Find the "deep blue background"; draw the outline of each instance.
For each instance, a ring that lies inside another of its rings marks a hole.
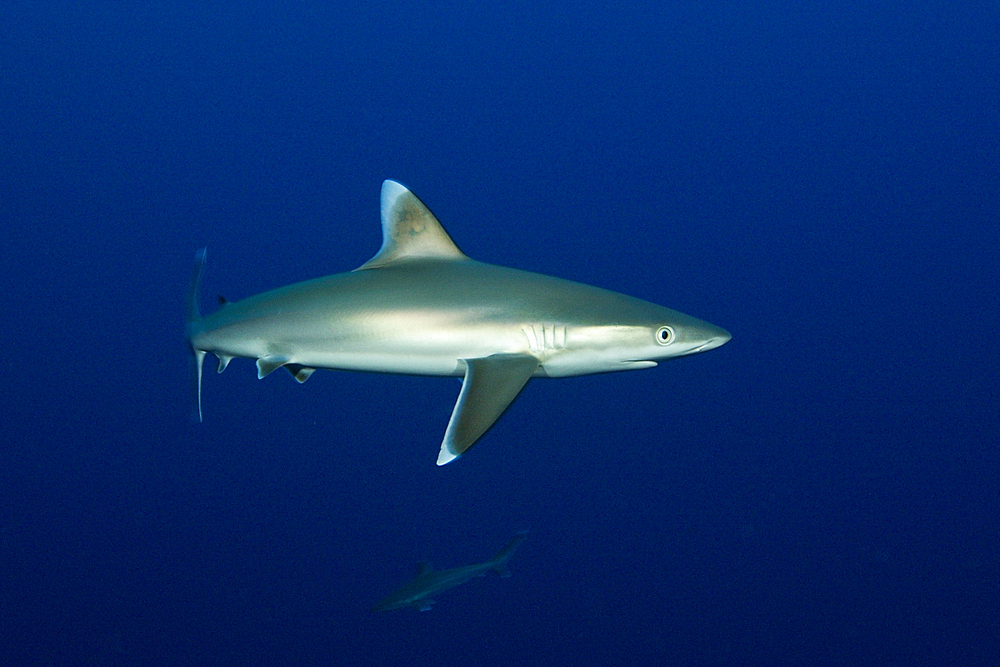
[[[753,1],[266,3],[7,0],[0,11],[0,267],[3,283],[3,423],[0,456],[0,661],[5,665],[229,665],[996,664],[1000,657],[1000,429],[997,418],[1000,310],[1000,10],[993,0],[904,3]],[[189,425],[183,299],[195,248],[209,246],[204,303],[220,292],[231,299],[360,265],[379,247],[378,192],[383,178],[398,178],[423,198],[470,257],[609,287],[690,313],[731,330],[735,339],[723,349],[640,372],[532,383],[494,430],[464,459],[440,469],[433,462],[459,386],[452,380],[319,372],[303,387],[281,373],[259,382],[246,359],[205,380],[205,424]],[[435,611],[371,615],[366,610],[428,557],[444,568],[482,560],[524,528],[532,531],[512,562],[513,578],[478,580],[441,597]]]

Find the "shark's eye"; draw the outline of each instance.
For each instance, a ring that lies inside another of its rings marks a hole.
[[[661,345],[667,345],[673,342],[675,338],[675,334],[672,328],[668,326],[665,326],[658,329],[656,333],[656,340]]]

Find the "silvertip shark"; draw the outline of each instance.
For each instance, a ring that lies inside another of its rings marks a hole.
[[[418,563],[417,572],[412,579],[372,607],[373,612],[385,611],[409,607],[415,607],[422,611],[430,611],[435,601],[433,597],[437,594],[455,587],[477,577],[482,577],[491,571],[502,577],[509,577],[510,573],[507,564],[516,549],[523,540],[528,531],[521,531],[493,558],[485,562],[446,570],[435,571],[430,563],[426,561]]]
[[[679,312],[615,292],[554,277],[476,261],[463,254],[431,211],[401,183],[386,179],[381,188],[382,246],[374,257],[355,270],[290,285],[223,305],[207,316],[199,314],[199,287],[205,261],[205,249],[197,253],[188,298],[187,335],[194,359],[193,379],[197,421],[202,421],[201,394],[203,360],[209,351],[217,357],[220,374],[234,357],[255,358],[259,379],[283,367],[301,384],[318,368],[460,378],[464,380],[441,444],[437,464],[445,465],[463,454],[489,430],[533,376],[553,378],[655,367],[659,361],[704,352],[726,344],[732,336],[724,329]]]

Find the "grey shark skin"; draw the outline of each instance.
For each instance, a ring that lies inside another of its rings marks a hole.
[[[372,608],[372,612],[385,611],[409,607],[415,607],[422,611],[430,610],[435,602],[434,596],[477,577],[481,577],[492,571],[502,577],[509,577],[510,573],[507,564],[516,549],[524,538],[526,531],[521,531],[491,560],[481,563],[446,570],[434,571],[430,563],[426,562],[419,563],[416,575],[393,593],[385,597]]]
[[[287,286],[231,303],[202,318],[198,310],[198,291],[205,255],[202,249],[196,259],[188,302],[188,339],[194,355],[198,421],[201,417],[202,362],[209,351],[219,358],[218,373],[235,357],[255,358],[260,379],[282,366],[302,383],[318,368],[464,378],[436,463],[443,465],[463,454],[495,423],[531,377],[560,377],[654,367],[658,361],[712,350],[731,340],[729,332],[701,320],[633,297],[558,278],[475,261],[462,253],[426,206],[400,183],[384,181],[381,196],[383,243],[378,253],[358,269]]]

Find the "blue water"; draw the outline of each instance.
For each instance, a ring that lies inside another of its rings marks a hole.
[[[4,349],[0,454],[0,663],[7,665],[990,665],[1000,663],[1000,428],[998,423],[1000,239],[1000,8],[987,1],[894,3],[758,1],[559,3],[71,2],[9,0],[0,11],[0,239]],[[631,373],[532,382],[499,424],[465,458],[440,469],[433,462],[460,384],[453,379],[396,377],[320,371],[303,387],[281,372],[259,382],[246,359],[205,378],[205,423],[190,424],[183,300],[194,251],[209,247],[203,305],[357,267],[379,249],[378,191],[385,177],[406,183],[434,211],[463,251],[477,259],[595,284],[672,307],[730,330],[734,340],[720,350]],[[522,528],[531,531],[510,564],[513,577],[477,579],[440,597],[434,611],[369,614],[368,607],[409,578],[418,559],[448,568],[484,560]]]

